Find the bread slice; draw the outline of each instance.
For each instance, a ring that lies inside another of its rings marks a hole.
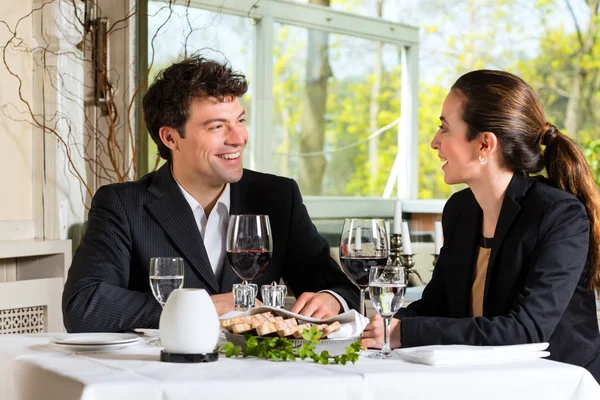
[[[266,323],[262,325],[257,327],[256,330],[259,336],[264,336],[273,333],[277,332],[277,327],[275,322],[269,322],[271,323]]]
[[[220,323],[221,327],[231,330],[231,326],[242,323],[247,323],[251,321],[251,316],[240,316],[242,317],[237,317],[224,320],[221,320]]]
[[[302,334],[305,329],[309,329],[311,328],[311,324],[310,323],[306,323],[304,324],[298,325],[296,329],[293,334],[294,338],[299,339],[303,338],[302,337]]]
[[[232,325],[231,329],[233,333],[239,334],[248,332],[254,329],[254,328],[251,324],[247,323],[241,323],[233,325]]]
[[[295,331],[297,328],[298,324],[296,319],[294,318],[291,318],[284,320],[276,323],[277,329],[277,334],[281,337],[292,336]]]
[[[287,337],[292,336],[297,329],[297,326],[290,326],[292,327],[288,327],[278,330],[277,333],[279,337]]]
[[[253,326],[254,328],[263,324],[266,322],[271,322],[276,319],[284,319],[281,317],[276,317],[270,312],[266,312],[264,313],[237,317],[224,320],[220,320],[220,326],[231,331],[233,331],[232,327],[238,324],[247,323]]]
[[[341,328],[341,324],[337,321],[334,322],[326,326],[323,332],[322,338],[324,338],[328,336],[329,334],[338,330]]]

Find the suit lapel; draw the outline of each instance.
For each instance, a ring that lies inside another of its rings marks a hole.
[[[528,178],[522,173],[516,172],[510,182],[505,195],[494,235],[494,245],[492,249],[486,275],[483,304],[485,309],[486,300],[488,293],[488,289],[493,273],[493,269],[500,250],[510,228],[521,209],[519,202],[520,198],[523,197],[531,184]]]
[[[156,196],[156,199],[146,204],[145,207],[167,234],[191,267],[197,271],[199,276],[213,293],[219,293],[219,285],[213,271],[192,211],[171,174],[169,162],[158,170],[152,183],[148,188],[149,192]]]
[[[459,222],[461,226],[458,231],[462,237],[457,243],[456,249],[457,253],[457,259],[461,259],[466,256],[466,263],[457,265],[457,269],[452,271],[451,278],[454,282],[451,286],[453,294],[452,298],[456,299],[456,303],[458,308],[457,315],[470,315],[470,309],[471,289],[473,281],[474,266],[478,251],[479,235],[482,219],[482,211],[473,197],[471,206],[463,208],[463,212]]]
[[[247,191],[246,189],[247,185],[247,174],[245,170],[241,180],[236,183],[230,184],[230,209],[229,214],[231,215],[249,213],[248,208],[249,210],[247,199],[245,199]],[[226,257],[221,273],[220,286],[225,293],[231,291],[232,285],[235,283],[240,283],[241,279],[237,275]]]

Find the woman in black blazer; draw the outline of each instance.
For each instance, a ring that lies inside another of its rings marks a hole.
[[[447,184],[467,183],[468,188],[453,195],[446,204],[442,217],[444,244],[431,280],[420,299],[398,313],[392,323],[391,343],[394,348],[441,344],[499,345],[549,342],[550,359],[586,367],[600,382],[600,340],[594,294],[600,290],[600,196],[585,158],[578,145],[546,120],[539,100],[531,88],[520,78],[505,72],[481,70],[465,74],[454,84],[443,105],[440,127],[431,144],[443,162],[444,179]],[[383,324],[377,315],[365,330],[362,345],[378,348],[382,344]],[[545,168],[547,177],[532,176]]]

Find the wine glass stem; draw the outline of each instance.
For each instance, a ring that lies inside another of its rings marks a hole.
[[[365,300],[365,290],[367,289],[360,288],[360,306],[359,311],[360,309],[360,314],[366,317]]]
[[[386,316],[382,319],[384,319],[384,342],[381,351],[382,352],[387,354],[391,352],[391,349],[389,344],[390,338],[390,321],[391,317],[387,316]]]

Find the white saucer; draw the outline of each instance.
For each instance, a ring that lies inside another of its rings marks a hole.
[[[75,334],[61,334],[50,338],[50,343],[59,347],[75,351],[91,351],[112,350],[138,343],[140,339],[137,335],[132,334],[110,333],[77,333]]]

